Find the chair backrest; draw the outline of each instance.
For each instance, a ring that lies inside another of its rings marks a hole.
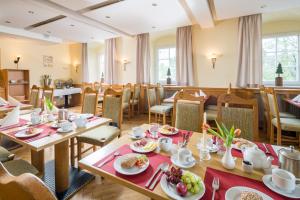
[[[38,86],[34,85],[33,85],[31,89],[31,92],[29,98],[29,103],[35,108],[41,107],[40,106],[39,98],[40,88]]]
[[[149,111],[151,107],[157,104],[156,89],[153,87],[148,87],[147,90],[147,94],[148,106]]]
[[[101,83],[97,82],[94,82],[93,87],[93,89],[99,92],[100,92],[101,87]]]
[[[123,85],[123,88],[131,88],[132,86],[132,84],[130,83],[126,83],[128,84]]]
[[[94,90],[91,88],[88,87],[84,90],[82,104],[82,108],[81,112],[84,113],[90,113],[95,115],[98,103],[98,91]]]
[[[158,101],[157,99],[158,104],[161,104],[163,101],[165,97],[164,88],[161,84],[157,84],[157,93]]]
[[[56,200],[56,197],[54,195],[46,185],[37,177],[32,174],[28,173],[23,174],[19,176],[14,176],[9,173],[2,164],[0,161],[0,199],[3,200],[21,199],[24,200],[37,200],[41,199],[46,200]]]
[[[125,87],[123,85],[117,84],[112,84],[111,87],[113,90],[121,90]]]
[[[82,83],[82,88],[83,92],[86,88],[90,87],[88,88],[93,88],[93,83],[83,82]]]
[[[258,106],[257,99],[244,99],[239,97],[232,94],[223,94],[218,97],[217,111],[218,109],[217,121],[225,124],[229,128],[233,127],[241,129],[242,133],[241,137],[252,140],[258,140]],[[226,104],[229,107],[225,107]]]
[[[133,91],[133,99],[138,100],[140,99],[141,85],[139,84],[134,84]]]
[[[278,104],[277,95],[274,89],[275,88],[265,88],[264,93],[265,91],[267,101],[268,109],[265,111],[269,112],[267,114],[270,120],[272,120],[274,118],[278,119],[277,120],[277,128],[281,129],[280,117]]]
[[[176,128],[191,131],[198,132],[202,132],[203,117],[204,109],[204,97],[202,96],[196,97],[185,91],[181,91],[176,94],[176,95],[174,99],[173,120],[173,124]]]
[[[121,91],[116,91],[110,88],[105,91],[103,101],[103,117],[109,118],[112,119],[112,122],[116,123],[119,128],[121,129],[122,113],[122,104],[123,92]]]
[[[123,103],[129,103],[131,98],[131,88],[127,87],[124,87],[123,92],[123,98],[122,99]]]

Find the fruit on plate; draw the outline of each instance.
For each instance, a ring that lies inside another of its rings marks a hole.
[[[182,171],[180,168],[175,168],[177,167],[172,166],[170,170],[165,173],[167,177],[167,181],[172,184],[176,185],[181,181]]]
[[[183,182],[179,182],[176,186],[176,190],[179,195],[184,197],[184,195],[185,197],[188,191],[187,187]]]
[[[142,148],[147,151],[149,150],[153,150],[157,147],[157,143],[152,141],[149,142]]]
[[[200,178],[197,177],[193,174],[188,171],[184,171],[182,176],[181,177],[181,181],[185,184],[186,184],[188,191],[194,194],[196,194],[203,190]]]

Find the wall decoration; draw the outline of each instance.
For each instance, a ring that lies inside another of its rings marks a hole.
[[[49,56],[43,55],[43,66],[46,67],[53,67],[53,56]]]

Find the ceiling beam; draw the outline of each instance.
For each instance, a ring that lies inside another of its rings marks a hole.
[[[104,23],[96,20],[92,18],[88,17],[77,12],[68,8],[62,6],[49,0],[25,0],[28,2],[34,3],[39,5],[48,9],[51,9],[57,12],[57,11],[61,12],[60,14],[68,17],[91,26],[95,27],[107,32],[115,34],[120,35],[131,37],[133,37],[134,36],[121,30]]]

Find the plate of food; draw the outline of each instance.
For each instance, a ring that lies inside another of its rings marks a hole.
[[[149,160],[147,156],[143,154],[131,153],[124,155],[117,158],[114,162],[114,169],[118,172],[125,175],[135,175],[141,173],[147,169],[149,165]]]
[[[154,151],[157,147],[157,142],[153,140],[149,139],[142,139],[138,141],[136,141],[130,144],[130,148],[134,151],[140,153],[148,153]]]
[[[178,133],[178,129],[174,127],[168,125],[164,125],[159,129],[159,133],[160,133],[164,135],[174,135]]]
[[[243,148],[257,146],[256,144],[248,140],[241,138],[234,138],[232,145],[232,148],[236,149],[241,151]]]
[[[205,187],[204,183],[199,176],[189,171],[174,167],[170,167],[172,168],[164,174],[161,179],[160,184],[163,191],[170,197],[177,200],[196,200],[201,199],[205,192]]]
[[[23,130],[22,130],[16,133],[15,136],[15,137],[20,138],[26,138],[35,136],[40,134],[43,130],[44,129],[38,128],[31,128]]]
[[[272,198],[265,194],[255,189],[247,187],[237,186],[236,187],[232,187],[227,190],[225,194],[225,200],[250,200],[248,199],[255,200],[272,200]]]

